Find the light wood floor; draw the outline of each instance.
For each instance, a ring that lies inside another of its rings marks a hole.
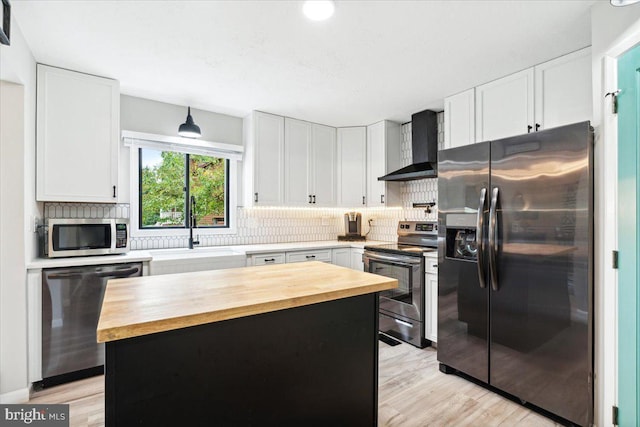
[[[421,350],[405,343],[392,347],[380,342],[379,363],[379,426],[413,426],[417,427],[434,426],[529,426],[533,427],[558,426],[553,421],[464,379],[451,375],[445,375],[439,371],[435,350],[431,348]],[[70,427],[91,426],[104,426],[104,378],[99,376],[43,390],[32,395],[31,403],[70,403]]]

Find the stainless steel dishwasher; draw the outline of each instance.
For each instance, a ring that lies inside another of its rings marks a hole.
[[[110,279],[142,276],[142,263],[117,264],[48,269],[43,269],[42,296],[42,387],[48,386],[102,373],[104,362],[104,344],[96,343],[96,330],[107,281]]]

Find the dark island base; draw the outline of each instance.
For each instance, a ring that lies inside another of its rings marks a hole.
[[[106,426],[146,425],[151,426],[238,426],[244,425],[305,426],[377,426],[378,342],[378,294],[374,293],[327,302],[106,343],[105,410]]]

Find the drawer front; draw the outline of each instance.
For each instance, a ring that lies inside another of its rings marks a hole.
[[[437,274],[438,272],[438,263],[437,256],[426,256],[425,259],[425,270],[427,274]]]
[[[312,261],[316,261],[331,262],[331,249],[321,250],[308,251],[286,252],[286,262],[289,263],[301,262]]]
[[[267,254],[254,255],[252,258],[253,260],[253,265],[264,265],[277,264],[281,264],[285,263],[285,253],[271,253]]]

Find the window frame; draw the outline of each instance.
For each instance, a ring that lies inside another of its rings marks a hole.
[[[183,153],[185,156],[184,169],[185,167],[184,196],[184,208],[185,216],[183,226],[168,226],[164,227],[160,226],[140,226],[142,218],[142,175],[140,172],[142,169],[142,161],[141,150],[145,148],[154,149],[146,147],[135,147],[138,153],[138,190],[137,194],[138,198],[138,208],[136,213],[138,221],[138,226],[139,230],[160,230],[177,229],[175,230],[189,229],[188,224],[190,213],[190,178],[189,176],[191,171],[189,167],[190,163],[190,156],[195,154]],[[193,228],[198,230],[207,229],[225,229],[230,228],[230,221],[229,217],[230,213],[229,205],[230,193],[229,182],[230,166],[231,160],[227,158],[215,157],[211,155],[210,157],[221,159],[225,161],[225,180],[224,184],[225,190],[225,225],[221,226],[199,226]]]
[[[140,188],[139,149],[147,146],[143,141],[160,142],[168,141],[176,146],[184,140],[186,145],[193,144],[197,148],[192,152],[187,148],[173,150],[167,145],[167,151],[178,151],[188,154],[202,154],[225,159],[228,165],[226,177],[227,204],[226,204],[228,227],[194,227],[194,234],[201,236],[230,235],[237,235],[237,216],[239,181],[239,164],[244,148],[236,145],[220,143],[211,143],[200,140],[193,141],[185,138],[167,137],[123,130],[122,134],[125,147],[129,149],[130,217],[130,234],[132,238],[173,237],[189,237],[189,228],[162,227],[146,228],[140,228],[139,220],[140,202]],[[220,148],[220,152],[213,150],[208,153],[202,152],[200,148],[204,143],[216,148]],[[227,151],[231,155],[224,155]],[[149,148],[154,148],[152,144]]]

